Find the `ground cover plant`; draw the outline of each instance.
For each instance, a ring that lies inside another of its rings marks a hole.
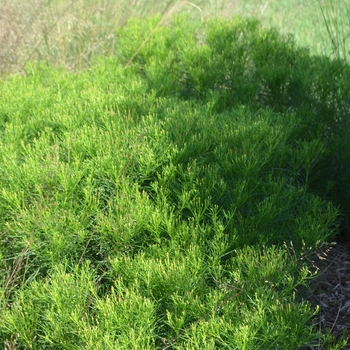
[[[6,76],[0,84],[0,153],[1,165],[0,223],[1,301],[0,340],[8,347],[39,349],[254,349],[341,348],[345,342],[320,332],[313,318],[317,311],[302,298],[312,276],[307,258],[324,242],[334,237],[347,214],[346,200],[349,193],[349,90],[349,69],[344,61],[309,55],[308,50],[298,48],[290,37],[283,37],[274,30],[262,29],[257,22],[249,20],[192,22],[184,17],[176,17],[166,26],[158,26],[160,17],[133,21],[117,32],[117,57],[97,59],[91,69],[75,73],[41,63],[26,66],[26,76]]]

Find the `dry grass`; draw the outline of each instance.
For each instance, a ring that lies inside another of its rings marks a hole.
[[[70,0],[35,0],[31,1],[15,0],[2,0],[2,10],[0,14],[0,76],[9,73],[21,73],[25,71],[26,63],[34,61],[45,61],[56,66],[63,66],[71,70],[82,69],[90,66],[96,57],[109,56],[115,54],[116,34],[117,29],[124,25],[130,17],[143,16],[160,13],[166,18],[171,13],[181,12],[196,13],[195,16],[201,18],[201,9],[193,2],[168,0],[144,1],[137,0],[127,1],[120,0],[114,1],[82,0],[78,1]]]
[[[35,0],[30,2],[18,0],[2,0],[5,2],[0,15],[0,30],[3,34],[0,38],[0,70],[2,74],[9,72],[22,72],[27,62],[35,60],[44,60],[57,65],[64,65],[71,69],[83,68],[95,54],[104,55],[108,54],[113,50],[115,37],[113,34],[116,28],[121,25],[119,13],[123,10],[118,2],[114,3],[109,1],[84,1],[69,1]]]
[[[315,37],[315,32],[323,32],[324,23],[321,15],[317,10],[317,3],[305,5],[304,1],[298,0],[292,3],[288,0],[194,0],[190,1],[182,0],[34,0],[0,0],[1,4],[0,19],[0,76],[9,73],[23,73],[27,62],[42,60],[46,61],[52,65],[65,67],[72,70],[82,69],[90,66],[94,61],[96,57],[115,55],[117,42],[116,31],[127,22],[130,17],[143,17],[157,13],[170,18],[169,14],[185,12],[192,18],[199,20],[210,17],[217,16],[231,18],[236,15],[254,17],[260,19],[265,25],[278,27],[283,33],[293,32],[300,44],[314,46],[315,51],[322,51],[323,45],[320,39],[321,34]]]

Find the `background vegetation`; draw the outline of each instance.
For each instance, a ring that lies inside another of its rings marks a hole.
[[[13,28],[1,40],[9,44],[2,57],[3,71],[21,72],[25,75],[5,75],[0,83],[0,235],[1,308],[0,339],[7,348],[54,349],[216,349],[304,349],[311,346],[320,349],[341,349],[345,342],[319,330],[314,317],[317,312],[304,300],[313,274],[309,260],[319,247],[347,226],[349,217],[350,167],[349,115],[350,71],[339,49],[333,59],[318,54],[321,47],[313,46],[311,51],[273,29],[265,29],[255,20],[205,20],[214,13],[229,13],[228,3],[171,3],[157,9],[164,15],[141,20],[126,20],[135,14],[142,16],[161,6],[153,2],[127,7],[106,2],[63,2],[30,3],[27,17],[23,17],[24,2],[8,2],[5,20],[18,13],[18,33]],[[273,3],[267,2],[260,9],[261,18],[273,10]],[[186,16],[176,16],[184,7],[194,9]],[[240,10],[249,12],[247,3]],[[332,33],[334,23],[327,28]]]
[[[89,67],[96,57],[115,55],[117,42],[116,30],[124,25],[130,17],[143,17],[147,15],[161,13],[163,22],[169,22],[173,14],[186,13],[194,20],[206,19],[216,17],[232,18],[238,15],[257,18],[267,27],[276,27],[284,33],[292,33],[296,38],[298,45],[310,47],[313,53],[331,55],[339,55],[343,58],[348,56],[349,49],[349,12],[350,5],[348,0],[312,0],[308,1],[298,0],[229,0],[195,0],[191,1],[169,0],[132,0],[105,1],[95,0],[32,0],[28,1],[18,0],[1,0],[0,27],[0,71],[2,75],[8,72],[23,72],[27,62],[35,60],[45,60],[55,65],[63,65],[71,70]]]

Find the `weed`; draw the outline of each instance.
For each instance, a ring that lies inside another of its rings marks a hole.
[[[315,309],[305,302],[300,291],[314,275],[305,256],[337,233],[340,209],[345,214],[345,198],[339,189],[347,190],[349,169],[345,163],[334,169],[334,162],[349,158],[347,114],[350,89],[346,63],[310,55],[308,50],[299,48],[291,38],[261,27],[257,21],[237,19],[233,21],[213,20],[197,23],[176,15],[166,26],[160,25],[161,17],[132,21],[115,33],[117,57],[92,60],[90,69],[74,73],[42,63],[27,65],[27,76],[5,76],[1,82],[0,118],[4,122],[0,129],[0,216],[1,300],[0,339],[6,347],[53,348],[216,349],[295,349],[328,342],[335,349],[343,344],[328,334],[321,334],[314,324]],[[85,52],[82,47],[79,56],[83,63]]]

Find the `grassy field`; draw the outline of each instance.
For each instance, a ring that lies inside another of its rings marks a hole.
[[[0,24],[9,31],[1,38],[1,71],[24,73],[2,76],[0,86],[0,342],[8,349],[301,349],[343,349],[347,340],[334,338],[329,330],[321,330],[315,317],[318,311],[306,301],[312,279],[317,271],[312,268],[311,259],[349,223],[350,147],[349,133],[350,69],[340,52],[331,59],[321,55],[323,44],[314,44],[311,35],[328,38],[317,4],[310,2],[308,10],[303,3],[276,2],[144,2],[129,6],[122,2],[96,1],[48,1],[37,2],[5,1]],[[282,33],[295,32],[298,41],[266,27],[272,24],[280,27]],[[157,11],[163,15],[142,19],[126,20],[134,15],[143,16]],[[264,23],[237,18],[236,14],[257,16]],[[282,17],[281,6],[290,17]],[[323,14],[329,17],[335,7]],[[332,45],[326,47],[329,56]]]
[[[284,33],[291,33],[296,36],[297,44],[310,47],[313,53],[347,57],[350,49],[349,40],[349,0],[293,0],[238,0],[232,1],[220,0],[192,1],[158,0],[134,1],[60,0],[1,0],[2,10],[0,14],[0,71],[2,75],[8,72],[23,72],[27,62],[39,59],[48,61],[50,64],[61,65],[74,70],[90,66],[96,57],[105,56],[112,56],[116,54],[116,31],[132,16],[144,17],[150,14],[162,13],[164,22],[170,21],[172,14],[186,13],[195,21],[216,17],[233,18],[237,15],[258,18],[267,27],[276,27]]]

